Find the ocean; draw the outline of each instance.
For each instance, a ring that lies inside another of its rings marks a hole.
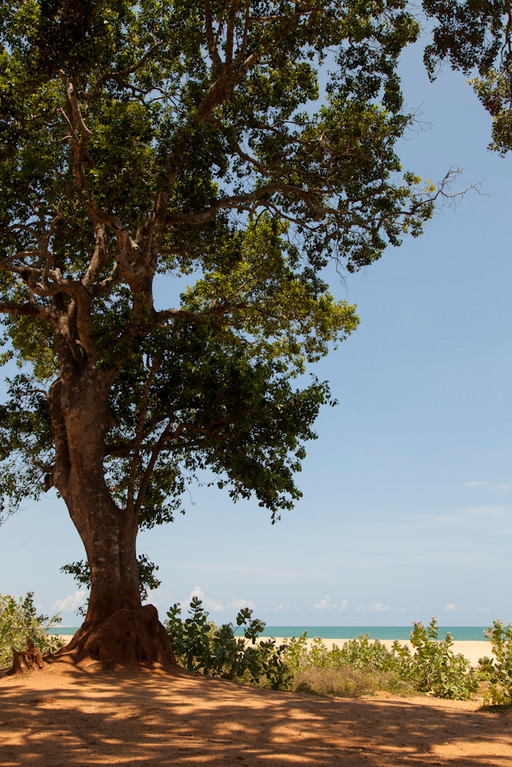
[[[371,639],[408,639],[412,629],[412,625],[406,626],[266,626],[261,636],[292,637],[298,637],[306,631],[309,638],[320,637],[327,639],[349,639],[357,637],[361,634],[369,634]],[[488,627],[476,626],[440,626],[438,630],[438,636],[443,639],[449,632],[455,641],[485,641],[484,633]],[[77,631],[78,627],[54,626],[48,630],[48,634],[57,634],[71,636]],[[238,628],[235,633],[240,636],[243,632]]]

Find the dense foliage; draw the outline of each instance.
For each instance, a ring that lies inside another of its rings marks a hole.
[[[235,631],[232,624],[226,624],[220,627],[208,620],[208,614],[197,597],[193,597],[189,609],[190,617],[184,620],[181,617],[181,607],[176,604],[171,607],[167,615],[166,625],[174,652],[179,663],[191,671],[214,675],[233,680],[255,684],[264,684],[275,689],[286,689],[291,676],[284,660],[283,647],[276,647],[274,640],[257,640],[265,625],[260,619],[252,619],[252,611],[247,608],[241,609],[236,617],[236,627],[243,630],[243,637],[235,636]]]
[[[491,642],[493,656],[480,659],[480,667],[482,676],[487,683],[487,697],[494,705],[512,705],[512,624],[505,626],[502,621],[497,620],[488,629],[485,635]]]
[[[2,491],[14,503],[60,481],[47,390],[52,380],[81,373],[90,363],[110,374],[109,411],[112,419],[105,436],[104,461],[109,492],[120,508],[135,506],[144,527],[172,519],[189,476],[209,465],[229,485],[234,498],[254,493],[275,515],[299,496],[293,481],[320,405],[329,400],[326,386],[317,382],[296,391],[289,381],[356,327],[354,307],[334,301],[319,273],[331,258],[351,272],[378,259],[387,243],[398,244],[403,231],[417,233],[433,208],[413,174],[400,175],[400,163],[393,147],[407,128],[396,67],[400,50],[416,38],[418,27],[401,0],[381,2],[234,2],[79,2],[16,0],[0,8],[0,125],[5,138],[0,159],[0,305],[9,356],[30,365],[11,382],[9,401],[1,410]],[[321,64],[331,73],[321,101],[318,71]],[[152,284],[159,277],[158,298],[168,306],[156,310]],[[192,283],[179,297],[187,274]]]
[[[512,52],[510,34],[512,18],[512,8],[509,0],[468,0],[423,0],[423,7],[428,17],[435,19],[436,25],[433,32],[433,42],[426,48],[425,57],[427,68],[433,78],[437,73],[438,65],[446,59],[454,69],[477,76],[472,81],[475,91],[483,106],[492,118],[492,141],[490,148],[504,155],[512,148]]]
[[[10,595],[0,595],[0,669],[8,668],[12,661],[12,648],[20,651],[26,649],[26,640],[28,636],[42,653],[55,651],[62,645],[62,641],[57,637],[48,635],[46,629],[60,622],[60,618],[57,614],[51,617],[42,614],[38,614],[33,599],[33,593],[29,592],[25,597],[16,598]]]
[[[438,625],[435,617],[426,628],[421,622],[414,623],[410,638],[414,652],[411,653],[397,646],[396,651],[407,661],[411,677],[414,681],[414,686],[418,691],[431,694],[437,697],[463,700],[471,698],[477,692],[479,684],[478,675],[469,662],[462,654],[455,654],[453,650],[453,639],[449,633],[443,640],[438,637]]]

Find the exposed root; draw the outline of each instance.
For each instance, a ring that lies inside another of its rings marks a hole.
[[[146,605],[137,609],[121,608],[100,623],[85,622],[73,637],[70,643],[47,660],[65,659],[75,664],[81,665],[90,661],[99,662],[104,666],[157,665],[168,668],[177,666],[168,635],[158,618],[157,609],[152,605]]]
[[[43,668],[45,664],[41,653],[38,647],[33,642],[27,635],[26,640],[27,649],[23,651],[18,651],[12,646],[13,662],[11,667],[7,672],[7,674],[27,673],[27,672]]]
[[[121,608],[100,623],[86,621],[73,637],[69,643],[54,654],[48,653],[42,655],[38,647],[27,636],[27,649],[20,652],[12,647],[13,661],[11,668],[0,672],[0,676],[31,672],[60,661],[84,668],[93,665],[99,669],[129,666],[159,667],[175,671],[179,669],[175,659],[167,632],[159,620],[156,608],[152,604],[135,609]]]

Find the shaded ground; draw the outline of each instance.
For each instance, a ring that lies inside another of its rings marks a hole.
[[[56,664],[49,669],[21,677],[0,678],[0,767],[27,765],[51,767],[88,767],[92,765],[121,765],[137,767],[199,765],[257,767],[289,767],[297,764],[327,767],[400,767],[404,765],[433,765],[474,767],[512,765],[512,718],[477,711],[477,703],[446,702],[425,698],[402,698],[328,699],[242,687],[226,681],[192,676],[184,672],[173,676],[162,671],[110,672],[84,671]]]

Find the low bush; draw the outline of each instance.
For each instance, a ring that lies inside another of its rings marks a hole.
[[[487,683],[486,702],[496,705],[512,705],[512,624],[506,626],[500,621],[494,621],[493,626],[488,628],[484,636],[490,640],[494,658],[485,657],[480,659],[479,664],[481,678]]]
[[[48,635],[47,630],[49,626],[60,622],[60,617],[56,615],[50,617],[37,613],[33,600],[33,593],[29,592],[25,597],[17,599],[10,595],[0,595],[0,669],[7,668],[12,662],[12,647],[19,651],[26,649],[26,640],[27,636],[38,646],[42,653],[49,652],[54,652],[64,643],[57,637]]]
[[[182,621],[180,605],[174,604],[167,613],[168,618],[165,622],[177,660],[186,668],[192,671],[222,677],[227,679],[270,687],[274,689],[287,689],[290,682],[290,673],[287,665],[284,661],[282,648],[276,646],[274,640],[258,641],[258,637],[263,631],[265,625],[260,619],[252,619],[252,611],[247,608],[241,609],[236,618],[236,625],[243,630],[244,638],[236,636],[231,622],[220,627],[208,620],[208,614],[197,597],[193,597],[189,609],[190,617]]]
[[[341,647],[334,645],[329,649],[318,637],[308,644],[306,632],[298,638],[286,640],[285,658],[293,674],[292,689],[309,693],[335,695],[341,697],[355,697],[381,690],[393,693],[410,694],[413,689],[409,678],[408,667],[394,650],[389,650],[378,640],[370,640],[369,635],[365,634],[348,641]]]
[[[406,668],[413,685],[417,691],[433,695],[442,698],[465,700],[469,699],[477,692],[479,685],[478,673],[464,656],[453,652],[453,640],[449,632],[443,641],[438,638],[438,626],[436,618],[432,618],[428,628],[419,622],[413,624],[410,640],[415,652],[411,653],[409,648],[395,644],[395,650],[400,656]]]

